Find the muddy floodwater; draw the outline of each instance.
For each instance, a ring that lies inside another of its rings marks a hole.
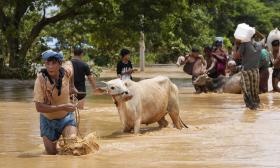
[[[85,135],[91,132],[96,132],[100,146],[100,151],[94,154],[76,157],[72,156],[48,156],[43,153],[44,149],[39,130],[39,115],[35,110],[32,100],[32,93],[33,81],[0,80],[0,168],[12,167],[16,168],[21,167],[31,168],[36,167],[42,168],[49,167],[85,168],[89,167],[100,168],[115,167],[128,168],[151,167],[164,168],[171,167],[176,168],[265,168],[280,167],[280,93],[268,93],[260,96],[262,105],[261,109],[257,111],[251,111],[246,109],[243,102],[242,95],[226,94],[194,94],[189,80],[172,80],[179,86],[180,94],[180,114],[182,119],[190,128],[181,130],[174,129],[171,124],[168,128],[159,129],[157,124],[142,126],[140,135],[123,134],[117,110],[108,96],[88,96],[86,102],[86,110],[81,111],[81,133]]]

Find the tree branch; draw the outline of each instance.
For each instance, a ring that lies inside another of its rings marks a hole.
[[[16,27],[18,26],[20,22],[22,17],[23,17],[27,10],[29,6],[30,6],[32,1],[28,0],[23,0],[25,1],[16,1],[16,4],[14,16],[14,23]]]
[[[28,38],[22,45],[21,51],[23,54],[27,52],[27,51],[30,47],[35,39],[40,33],[45,26],[56,23],[59,21],[72,17],[76,16],[82,13],[84,13],[80,10],[79,10],[81,7],[91,2],[91,0],[77,0],[77,2],[69,8],[68,8],[65,10],[52,17],[48,18],[46,18],[43,16],[39,22],[35,25],[33,27],[30,33],[29,34]]]
[[[2,8],[0,8],[0,21],[1,27],[0,27],[4,32],[6,29],[6,28],[8,20],[5,14],[6,13],[4,13]]]

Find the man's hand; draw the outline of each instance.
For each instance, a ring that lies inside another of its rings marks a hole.
[[[107,92],[105,89],[99,88],[95,88],[93,91],[93,95],[102,95]]]

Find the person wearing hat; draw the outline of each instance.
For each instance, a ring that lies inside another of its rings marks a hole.
[[[40,130],[43,141],[47,154],[53,155],[57,154],[56,143],[60,136],[62,135],[67,138],[75,138],[77,134],[76,122],[72,112],[75,110],[76,106],[70,102],[70,92],[74,87],[74,83],[72,79],[72,67],[71,63],[66,64],[62,67],[63,58],[63,54],[50,50],[43,52],[42,57],[45,67],[37,76],[34,87],[34,96],[33,101],[35,102],[35,106],[40,115]]]

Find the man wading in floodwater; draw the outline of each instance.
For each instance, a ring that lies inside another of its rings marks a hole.
[[[207,64],[203,56],[199,54],[199,50],[196,48],[192,48],[192,52],[189,54],[185,56],[185,61],[181,63],[181,65],[185,64],[183,71],[187,73],[187,74],[192,75],[192,81],[193,81],[199,76],[205,73],[206,71]],[[205,88],[200,86],[194,85],[194,87],[196,91],[196,93],[199,93],[206,92]]]
[[[74,56],[71,61],[73,66],[74,74],[74,84],[76,89],[80,92],[82,92],[82,94],[78,94],[77,97],[77,98],[79,101],[79,109],[84,109],[84,104],[86,95],[85,76],[87,76],[88,80],[92,87],[93,92],[95,91],[96,87],[96,83],[95,79],[92,74],[89,67],[86,63],[82,61],[82,57],[84,56],[84,53],[81,47],[75,47],[74,50]]]
[[[70,91],[70,87],[73,88],[75,82],[71,81],[72,77],[72,67],[71,62],[63,67],[62,68],[63,55],[51,50],[45,51],[47,52],[42,53],[42,57],[45,64],[46,69],[42,69],[42,71],[38,74],[35,82],[34,91],[34,100],[37,111],[40,113],[40,126],[41,136],[43,140],[46,152],[49,154],[53,155],[57,154],[56,142],[62,134],[66,138],[74,138],[77,136],[77,132],[76,123],[72,112],[76,109],[75,105],[71,104],[69,95]]]

